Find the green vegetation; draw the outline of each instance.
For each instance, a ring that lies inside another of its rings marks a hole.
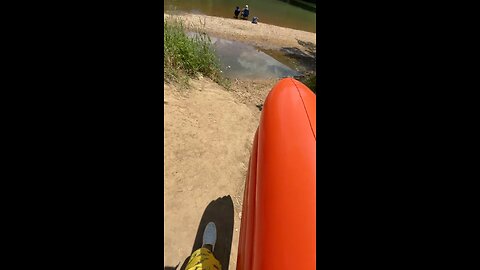
[[[196,78],[201,74],[224,86],[228,87],[228,81],[221,76],[219,60],[214,53],[210,39],[207,35],[199,31],[192,37],[187,36],[183,23],[178,20],[164,20],[164,80],[172,82],[182,82],[188,84],[189,78]]]
[[[316,94],[316,74],[312,74],[308,76],[301,80],[303,84],[304,84],[309,88]]]

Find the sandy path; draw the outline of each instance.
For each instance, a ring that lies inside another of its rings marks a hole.
[[[240,220],[240,214],[245,180],[253,137],[258,124],[258,116],[252,108],[240,102],[234,91],[230,93],[208,79],[191,80],[192,87],[188,90],[179,90],[171,85],[164,85],[164,210],[165,216],[164,249],[165,269],[171,269],[180,263],[179,269],[191,252],[199,232],[204,230],[198,224],[205,218],[207,205],[212,201],[224,196],[231,196],[227,199],[233,203],[233,209],[225,208],[217,213],[225,219],[232,219],[233,223],[229,267],[222,268],[234,270],[236,266]],[[226,252],[224,247],[219,245],[219,252]]]
[[[227,39],[240,41],[267,49],[278,49],[284,47],[297,48],[305,52],[305,47],[299,45],[298,40],[311,43],[316,44],[316,33],[309,32],[272,25],[261,23],[252,25],[251,21],[229,18],[225,18],[203,15],[192,14],[180,15],[174,15],[164,14],[164,18],[177,18],[182,20],[188,28],[200,28],[205,32],[214,36]]]
[[[219,260],[227,263],[222,265],[224,270],[235,270],[236,264],[243,192],[253,137],[260,118],[260,109],[269,91],[279,79],[253,81],[249,80],[234,80],[230,92],[208,79],[191,80],[191,88],[187,90],[168,84],[164,84],[164,257],[165,264],[164,270],[172,270],[179,264],[177,270],[181,269],[193,248],[199,245],[205,224],[213,218],[219,228],[216,251],[220,257]],[[185,21],[189,28],[200,27],[210,35],[244,42],[268,49],[278,49],[284,47],[291,47],[306,51],[297,40],[314,43],[317,34],[260,23],[255,25],[247,21],[201,15],[188,14],[174,16]]]

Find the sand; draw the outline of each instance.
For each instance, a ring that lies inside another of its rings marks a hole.
[[[188,29],[198,29],[212,36],[244,42],[256,46],[267,49],[280,49],[285,47],[290,48],[297,48],[305,52],[305,47],[300,45],[298,41],[316,44],[316,33],[309,32],[262,23],[254,24],[249,21],[239,19],[225,18],[203,15],[192,14],[178,15],[174,15],[164,14],[165,19],[174,18],[180,19],[184,22]]]
[[[236,265],[244,188],[254,134],[259,122],[263,103],[271,88],[279,80],[233,80],[230,91],[206,78],[191,80],[191,85],[189,89],[173,84],[164,84],[164,239],[164,270],[182,269],[193,249],[201,246],[201,238],[206,222],[213,221],[217,224],[218,230],[216,256],[222,263],[224,270],[235,270]],[[256,25],[249,21],[190,14],[175,17],[183,20],[189,28],[202,27],[203,31],[213,36],[240,41],[268,49],[279,49],[283,47],[294,47],[302,50],[306,49],[297,40],[314,43],[317,34],[260,23]]]

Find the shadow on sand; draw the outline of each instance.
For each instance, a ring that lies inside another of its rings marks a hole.
[[[229,266],[231,249],[233,235],[234,217],[234,213],[233,202],[230,196],[224,196],[209,203],[204,212],[200,221],[192,248],[190,254],[202,246],[203,237],[203,233],[207,223],[211,221],[215,223],[217,230],[217,240],[215,245],[214,254],[221,264],[223,270],[228,270]],[[182,265],[179,269],[181,270],[185,270],[187,264],[190,257],[189,255],[184,261]],[[177,270],[178,265],[174,267],[166,266],[165,265],[164,270]]]

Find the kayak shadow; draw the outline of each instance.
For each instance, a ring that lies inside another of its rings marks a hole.
[[[234,218],[234,210],[233,203],[231,196],[227,195],[210,202],[205,209],[199,224],[194,242],[190,254],[202,247],[203,233],[207,224],[210,222],[214,222],[217,230],[217,239],[213,253],[222,266],[222,270],[228,270],[229,268],[230,256],[233,236]],[[185,260],[180,270],[185,270],[187,264],[190,257],[189,255]]]

